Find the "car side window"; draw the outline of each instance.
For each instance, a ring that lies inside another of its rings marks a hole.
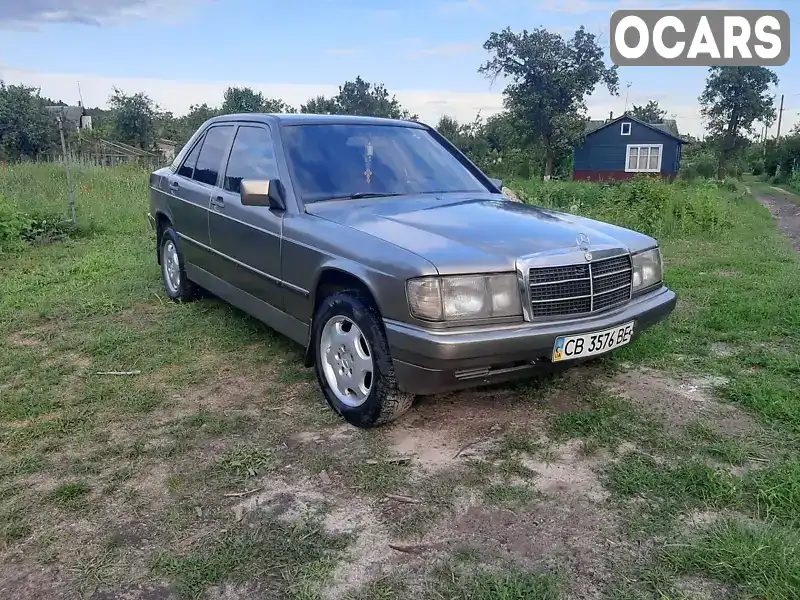
[[[203,138],[201,138],[194,146],[184,161],[182,165],[177,171],[178,175],[192,179],[193,173],[201,147],[203,143]]]
[[[269,129],[260,127],[242,126],[238,129],[232,148],[226,171],[223,185],[224,189],[236,193],[240,193],[241,180],[246,179],[265,180],[278,178],[278,171],[275,159],[274,148]]]
[[[227,151],[231,135],[232,136],[234,127],[231,124],[226,126],[216,126],[209,129],[205,136],[197,161],[192,178],[199,182],[214,186],[216,184],[224,153]]]

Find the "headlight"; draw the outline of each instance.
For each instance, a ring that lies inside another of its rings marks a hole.
[[[409,280],[407,284],[407,294],[411,314],[420,319],[435,321],[450,321],[514,316],[521,315],[521,306],[516,274],[510,273],[497,275],[475,275],[444,277],[427,277]]]
[[[633,271],[633,294],[640,292],[661,283],[663,277],[661,256],[659,247],[632,255]]]

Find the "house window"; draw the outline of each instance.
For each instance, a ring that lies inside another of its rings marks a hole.
[[[623,122],[621,125],[621,135],[625,136],[630,135],[631,135],[631,123],[629,122]]]
[[[655,145],[627,145],[627,152],[626,172],[660,172],[661,168],[661,161],[663,145],[659,144]]]

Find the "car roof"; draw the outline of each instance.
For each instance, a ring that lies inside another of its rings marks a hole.
[[[297,113],[239,113],[216,116],[209,121],[214,122],[237,120],[242,120],[268,122],[277,122],[281,125],[289,126],[301,125],[342,124],[365,125],[377,125],[400,126],[424,129],[425,125],[414,121],[366,116],[344,115],[332,115]]]

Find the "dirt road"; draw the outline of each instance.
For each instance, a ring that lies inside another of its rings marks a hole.
[[[766,186],[755,191],[757,199],[770,210],[777,222],[779,228],[791,241],[795,249],[800,253],[800,197],[792,194],[783,189],[771,186],[767,188]]]

